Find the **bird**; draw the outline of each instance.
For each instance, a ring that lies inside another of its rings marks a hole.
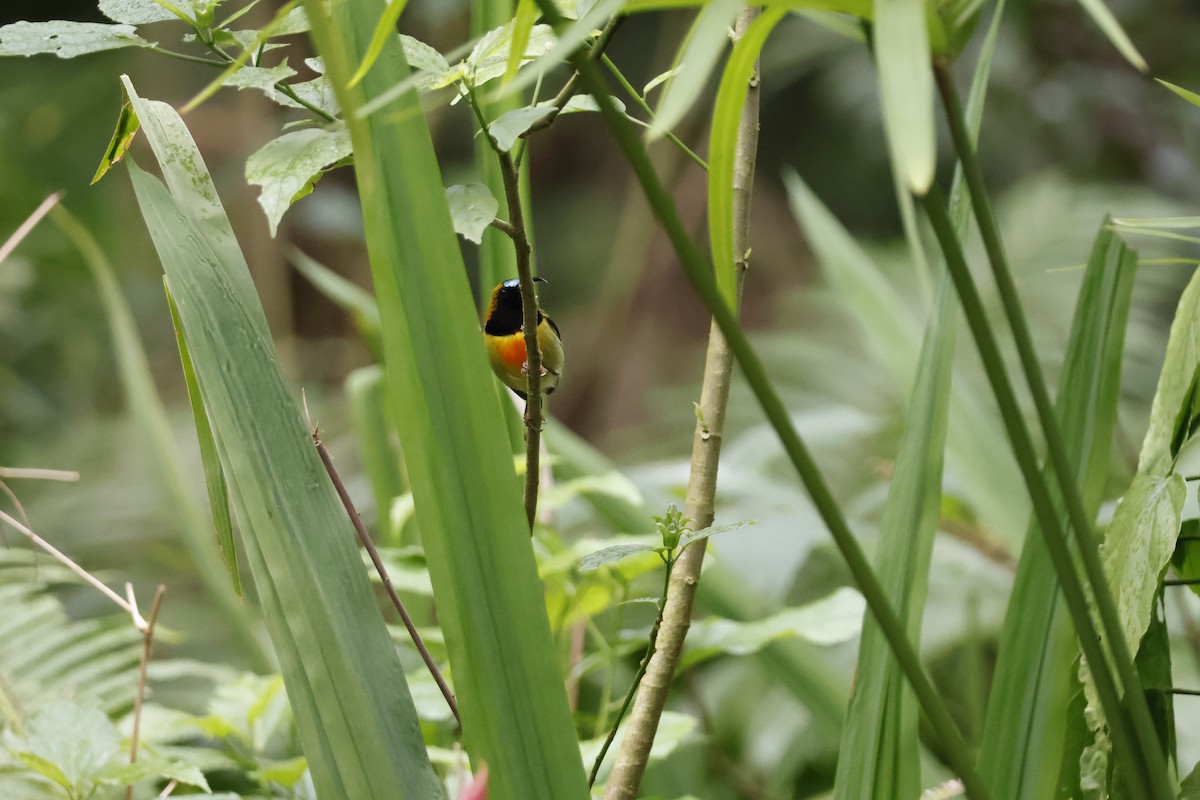
[[[493,291],[486,315],[483,336],[492,369],[502,382],[523,399],[527,399],[527,355],[524,337],[522,296],[519,279],[511,279],[498,284]],[[539,307],[537,315],[537,331],[542,363],[540,391],[547,395],[552,394],[559,384],[563,368],[564,352],[561,336],[558,327],[545,311]],[[533,278],[537,282],[547,282],[541,278]]]

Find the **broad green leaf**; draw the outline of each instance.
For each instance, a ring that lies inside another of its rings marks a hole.
[[[1129,62],[1140,71],[1144,73],[1149,71],[1149,66],[1105,3],[1101,0],[1079,0],[1082,7],[1093,19],[1110,41]]]
[[[117,163],[123,158],[131,144],[139,126],[138,121],[129,103],[125,103],[122,107],[115,130],[104,155],[91,182],[95,184]]]
[[[407,0],[393,0],[385,6],[373,33],[370,42],[358,68],[350,80],[350,87],[357,85],[374,64],[388,41],[396,35],[396,25],[407,5]]]
[[[919,641],[934,541],[940,517],[944,451],[948,424],[957,317],[953,287],[945,274],[940,281],[936,309],[926,329],[915,385],[909,402],[904,433],[884,509],[876,558],[882,586],[895,604],[911,641]],[[870,614],[864,619],[857,674],[839,756],[834,798],[885,797],[913,797],[920,789],[917,703],[877,623]]]
[[[457,185],[446,188],[446,196],[456,233],[477,244],[481,243],[483,233],[495,218],[499,207],[499,202],[485,185],[474,183],[464,185]]]
[[[139,37],[132,25],[60,21],[34,22],[19,21],[0,27],[0,56],[29,56],[41,54],[53,54],[64,59],[86,54],[128,47],[150,47],[154,44]]]
[[[461,68],[451,68],[444,56],[431,46],[412,37],[402,34],[400,36],[406,59],[414,73],[415,84],[418,91],[424,92],[450,85],[462,76]]]
[[[135,763],[125,763],[121,760],[112,760],[97,774],[97,782],[102,785],[127,785],[150,778],[160,778],[174,781],[201,789],[207,795],[211,791],[202,771],[198,766],[170,760],[155,755],[143,753]]]
[[[231,579],[234,593],[240,598],[242,594],[242,588],[229,504],[228,486],[217,450],[216,442],[209,422],[176,304],[164,280],[167,299],[190,403],[196,428],[210,509],[220,552]]]
[[[1200,106],[1200,95],[1164,80],[1156,78],[1156,81],[1171,91],[1194,105]],[[1121,221],[1114,220],[1118,225]]]
[[[788,608],[759,620],[746,622],[710,617],[692,624],[684,646],[680,669],[685,669],[695,664],[721,654],[740,656],[755,652],[777,639],[797,637],[817,645],[830,645],[848,641],[861,632],[865,602],[860,594],[850,587],[842,587],[826,597],[801,606]]]
[[[1003,796],[1027,798],[1053,797],[1063,758],[1066,732],[1076,721],[1066,714],[1074,683],[1072,666],[1079,656],[1076,638],[1045,543],[1030,521],[1000,641],[998,661],[984,729],[980,764],[985,780]],[[1121,363],[1137,258],[1105,224],[1096,238],[1084,277],[1068,343],[1056,406],[1064,440],[1088,515],[1094,517],[1104,496],[1120,389]],[[1067,516],[1055,482],[1054,501],[1061,520]]]
[[[673,128],[693,106],[707,84],[709,77],[722,53],[737,15],[745,5],[744,0],[713,0],[702,7],[675,58],[673,69],[678,68],[679,72],[666,83],[663,95],[656,109],[649,133],[651,140],[660,137]]]
[[[107,17],[115,22],[133,26],[169,20],[174,20],[179,18],[173,11],[154,0],[99,0],[98,10]]]
[[[429,764],[401,667],[362,569],[351,528],[312,444],[295,400],[280,376],[266,322],[247,268],[203,162],[177,114],[167,105],[139,99],[126,79],[126,88],[170,188],[130,163],[137,198],[167,274],[244,535],[247,557],[288,691],[300,738],[319,795],[362,798],[433,798],[441,794]]]
[[[510,81],[515,77],[522,62],[534,23],[538,15],[537,9],[533,0],[518,0],[512,28],[512,39],[504,74],[504,82]]]
[[[244,66],[228,75],[224,81],[224,85],[241,89],[248,88],[260,90],[267,94],[269,98],[273,99],[277,96],[276,84],[297,74],[295,70],[290,67],[285,60],[278,65],[268,68],[252,66]]]
[[[269,660],[246,606],[238,601],[240,585],[235,576],[233,584],[214,544],[213,530],[194,494],[193,485],[172,431],[165,406],[155,386],[145,350],[137,331],[132,312],[122,294],[112,266],[94,238],[75,218],[60,208],[55,211],[53,219],[80,251],[96,283],[109,326],[123,391],[131,413],[143,431],[153,459],[155,477],[161,481],[160,489],[172,508],[179,534],[210,599],[218,605],[226,622],[241,641],[255,666],[265,668]],[[212,520],[220,532],[222,521],[218,515]]]
[[[553,108],[541,105],[514,109],[503,114],[488,126],[488,134],[495,140],[498,147],[504,151],[510,150],[519,138],[535,124],[553,113]]]
[[[517,49],[521,63],[544,56],[553,49],[557,40],[550,25],[541,24],[532,26],[523,47],[514,48],[514,19],[502,26],[486,33],[475,46],[464,62],[466,82],[476,88],[504,74],[513,49]]]
[[[266,213],[271,235],[275,237],[281,217],[295,201],[308,194],[326,170],[352,153],[350,137],[343,125],[332,129],[308,128],[286,133],[264,145],[247,160],[245,174],[248,183],[262,187],[258,202]]]
[[[578,568],[580,572],[586,572],[593,571],[608,564],[613,563],[633,554],[652,551],[656,548],[648,545],[628,544],[610,546],[589,554],[580,559]]]
[[[377,364],[353,370],[346,378],[345,385],[350,426],[359,444],[365,474],[371,485],[375,506],[377,529],[381,532],[380,546],[397,546],[400,542],[400,532],[386,524],[392,501],[408,489],[402,467],[402,457],[394,443],[394,428],[387,416],[385,373]]]
[[[874,42],[885,133],[894,170],[914,194],[924,195],[934,178],[936,147],[934,120],[933,80],[924,5],[920,0],[874,0]]]
[[[444,194],[444,185],[416,93],[410,90],[387,105],[387,114],[361,115],[367,97],[380,97],[410,74],[399,41],[387,44],[375,66],[353,90],[344,87],[382,9],[381,0],[333,5],[331,20],[321,0],[308,0],[314,38],[344,108],[354,144],[356,170],[375,290],[383,325],[385,363],[392,414],[405,452],[422,454],[408,460],[408,473],[463,719],[463,744],[474,760],[488,763],[492,780],[490,791],[497,800],[538,797],[585,798],[586,782],[531,547],[503,417],[481,340],[473,297]]]
[[[271,22],[260,31],[256,32],[253,41],[238,43],[244,49],[226,68],[183,107],[182,112],[187,113],[197,107],[214,94],[223,86],[230,82],[235,74],[245,69],[260,69],[252,66],[247,67],[247,63],[252,63],[256,52],[267,43],[277,27],[281,25],[298,4],[300,0],[290,0],[277,10]],[[197,9],[197,19],[199,20],[203,12]],[[269,96],[274,97],[273,92]]]
[[[708,159],[708,226],[712,258],[718,287],[731,308],[735,307],[737,298],[736,264],[746,259],[747,253],[734,253],[733,230],[735,184],[739,181],[735,171],[738,128],[758,56],[770,32],[786,14],[786,9],[770,9],[749,25],[744,34],[734,47],[721,79],[714,108]]]
[[[49,773],[53,770],[38,770],[70,791],[81,794],[96,780],[104,766],[120,752],[120,736],[116,728],[104,713],[94,708],[79,705],[73,702],[57,701],[44,706],[28,721],[26,738],[21,746],[21,752],[27,752],[61,771],[59,778]]]
[[[1200,269],[1194,273],[1178,304],[1167,345],[1166,354],[1152,406],[1149,424],[1139,457],[1138,472],[1164,476],[1173,469],[1174,457],[1171,451],[1171,444],[1175,437],[1178,412],[1186,397],[1200,359],[1200,327],[1195,324],[1200,315]]]
[[[323,265],[297,248],[290,248],[288,252],[289,261],[322,295],[348,313],[365,345],[378,358],[382,358],[382,351],[379,310],[374,298],[368,291]]]

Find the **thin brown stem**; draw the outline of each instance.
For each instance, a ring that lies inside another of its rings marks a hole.
[[[141,717],[147,679],[148,664],[153,640],[154,629],[166,588],[164,584],[158,584],[149,615],[146,619],[146,626],[143,632],[143,643],[133,713],[133,722],[130,743],[130,764],[137,763]],[[127,787],[125,796],[126,800],[132,800],[134,784],[130,783]],[[132,589],[129,594],[132,598]]]
[[[502,219],[496,218],[489,223],[490,226],[504,233],[511,238],[515,240],[517,236],[517,233],[514,227],[508,222]]]
[[[36,226],[54,206],[58,203],[62,196],[62,192],[56,192],[46,197],[43,201],[17,229],[0,247],[0,263],[4,262],[20,243]]]
[[[361,544],[366,549],[388,595],[401,618],[412,640],[427,668],[438,686],[461,730],[461,719],[455,698],[419,633],[396,590],[376,547],[365,527],[333,463],[330,454],[319,436],[318,427],[312,426],[311,434],[315,447],[354,528]]]
[[[672,585],[662,612],[663,630],[660,643],[643,682],[605,794],[606,800],[632,800],[636,798],[690,623],[695,594],[706,549],[706,540],[701,540],[683,550],[672,574]],[[694,441],[684,516],[694,521],[697,530],[710,526],[714,518],[717,473],[734,358],[715,321],[711,326]],[[734,197],[733,239],[739,290],[747,266],[749,217],[758,139],[759,84],[757,69],[751,79],[738,130],[733,181]],[[759,13],[754,7],[740,13],[735,32],[736,41]]]

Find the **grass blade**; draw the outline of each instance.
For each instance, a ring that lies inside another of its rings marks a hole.
[[[1140,71],[1144,73],[1149,71],[1149,67],[1145,60],[1103,0],[1079,0],[1082,7],[1093,19],[1110,41],[1129,62]]]
[[[1053,796],[1063,756],[1072,686],[1072,665],[1079,654],[1074,631],[1062,599],[1060,584],[1035,520],[1031,522],[1019,564],[1000,642],[999,655],[981,746],[981,770],[1000,796],[1032,799]],[[1137,258],[1106,225],[1101,229],[1089,259],[1068,344],[1056,409],[1087,511],[1093,519],[1103,498],[1120,386],[1120,367]],[[1067,523],[1061,493],[1055,487],[1052,500],[1061,526]]]
[[[911,640],[919,641],[932,552],[940,514],[944,446],[946,438],[957,317],[952,285],[942,276],[934,315],[927,328],[903,437],[883,515],[876,559],[882,585],[894,602]],[[917,703],[877,624],[868,614],[864,621],[856,679],[839,756],[835,798],[916,797],[920,792]]]
[[[382,0],[357,0],[332,7],[313,0],[307,3],[315,43],[337,88],[351,131],[371,265],[383,327],[383,344],[392,412],[405,453],[422,455],[408,460],[409,477],[462,712],[464,743],[474,762],[489,765],[491,796],[500,800],[537,797],[570,798],[586,796],[585,777],[531,548],[503,418],[483,349],[476,314],[428,130],[415,93],[402,94],[382,113],[364,118],[357,110],[404,79],[408,71],[399,41],[386,45],[375,66],[355,89],[343,88],[382,7]]]
[[[228,487],[217,449],[216,443],[203,402],[198,382],[175,301],[164,281],[164,286],[180,355],[181,364],[195,423],[211,512],[220,551],[230,576],[235,594],[242,597],[242,588],[229,505]]]
[[[894,170],[914,194],[924,195],[934,178],[935,164],[934,92],[930,69],[930,51],[924,4],[919,0],[874,0],[874,46],[879,76],[879,87],[885,130]]]
[[[244,535],[246,552],[318,793],[324,796],[364,798],[436,798],[441,791],[428,759],[401,666],[377,608],[348,523],[277,367],[262,308],[226,216],[195,146],[177,114],[168,105],[140,99],[126,78],[126,90],[161,165],[168,186],[130,163],[130,172],[142,211],[167,274]]]

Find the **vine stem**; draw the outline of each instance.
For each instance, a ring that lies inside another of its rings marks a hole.
[[[659,180],[645,147],[630,123],[613,103],[602,76],[589,60],[575,53],[570,63],[582,73],[586,88],[596,97],[604,118],[641,185],[652,210],[663,227],[691,285],[718,324],[744,376],[798,474],[888,642],[942,746],[949,766],[961,777],[968,795],[975,800],[992,797],[979,775],[970,752],[945,703],[924,672],[915,649],[847,521],[828,484],[794,426],[791,415],[770,380],[766,369],[717,288],[711,266],[690,236],[672,199]],[[536,0],[547,21],[558,30],[567,23],[552,0]]]
[[[648,666],[656,654],[657,642],[664,618],[664,614],[670,594],[672,573],[677,562],[672,556],[665,556],[666,573],[662,593],[658,605],[658,614],[650,632],[647,649],[616,718],[602,746],[595,759],[589,775],[588,783],[589,787],[593,786],[606,755],[615,738],[622,721],[632,704],[646,674]]]
[[[695,595],[708,540],[703,539],[684,549],[668,581],[673,581],[670,592],[664,591],[664,604],[660,613],[661,641],[650,658],[617,759],[605,790],[605,800],[632,800],[637,796],[690,624]],[[711,323],[695,431],[684,516],[693,521],[697,530],[711,526],[714,518],[718,467],[734,359],[716,321]],[[759,132],[759,79],[757,64],[741,112],[735,148],[733,184],[734,194],[733,238],[739,294],[747,263],[751,201]],[[740,11],[734,31],[734,42],[738,41],[760,12],[754,6]]]

